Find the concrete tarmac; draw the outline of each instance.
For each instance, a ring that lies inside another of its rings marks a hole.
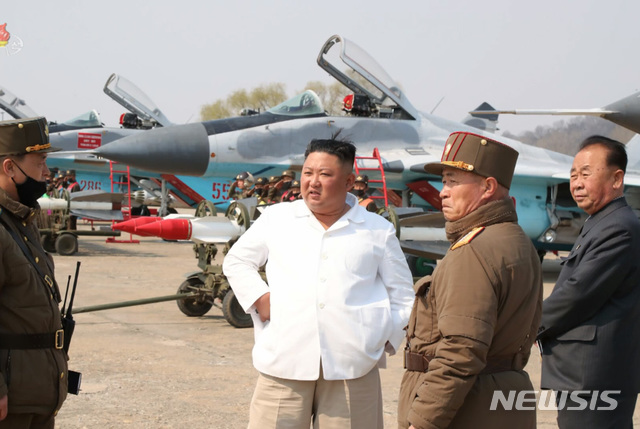
[[[148,305],[77,314],[75,332],[71,346],[69,368],[83,373],[82,390],[78,396],[69,395],[57,418],[56,427],[66,429],[151,428],[155,429],[242,428],[248,424],[248,408],[257,375],[251,361],[253,329],[235,329],[224,320],[220,308],[214,307],[203,317],[188,317],[181,313],[174,301]],[[80,237],[78,254],[71,256],[55,256],[56,276],[63,293],[68,275],[73,275],[77,261],[82,261],[74,308],[174,294],[188,273],[198,271],[192,244],[187,242],[167,242],[159,239],[135,237],[140,243],[106,243],[104,237]],[[385,428],[396,428],[397,396],[403,372],[401,355],[388,357],[388,368],[381,371],[383,390]],[[559,270],[558,260],[553,257],[545,259],[545,296],[550,293]],[[537,391],[540,378],[540,356],[535,345],[527,369]],[[556,411],[538,411],[538,428],[555,428]],[[640,424],[640,406],[635,413],[634,424]],[[126,234],[119,239],[128,239],[130,235]]]

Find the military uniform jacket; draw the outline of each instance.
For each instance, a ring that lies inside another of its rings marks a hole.
[[[638,258],[640,254],[640,222],[623,197],[615,200],[587,219],[568,257],[562,262],[563,266],[552,294],[544,301],[541,327],[538,335],[543,347],[541,387],[559,390],[622,390],[623,394],[634,394],[640,392],[640,272]]]
[[[509,390],[533,390],[528,374],[521,370],[528,360],[540,319],[542,296],[542,281],[540,261],[534,246],[518,224],[512,200],[500,200],[483,206],[458,221],[446,223],[447,236],[453,244],[431,276],[422,279],[416,284],[417,292],[407,331],[408,346],[412,352],[429,356],[428,372],[406,371],[401,384],[398,415],[399,427],[405,428],[412,424],[417,428],[535,428],[535,411],[519,411],[489,410],[494,392],[501,389],[506,396]],[[513,363],[512,370],[480,375],[487,363],[498,359]]]
[[[46,288],[37,271],[26,257],[4,225],[0,225],[0,334],[40,334],[53,333],[61,328],[61,316],[59,310],[59,290],[54,280],[53,289]],[[40,349],[7,349],[0,343],[0,397],[8,394],[9,413],[30,413],[47,415],[57,412],[67,395],[67,356],[65,350],[52,348]],[[39,233],[34,221],[37,211],[29,208],[10,198],[4,190],[0,189],[0,206],[2,219],[26,244],[43,273],[53,279],[54,266],[52,258],[43,250],[39,240]]]

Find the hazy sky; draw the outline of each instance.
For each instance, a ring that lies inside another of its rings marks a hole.
[[[334,33],[352,40],[369,52],[404,89],[407,96],[418,109],[428,112],[444,97],[435,114],[457,121],[485,100],[497,108],[597,108],[640,90],[640,25],[640,1],[632,0],[444,1],[425,0],[415,1],[286,1],[280,0],[246,1],[185,0],[117,1],[5,1],[0,9],[0,24],[7,23],[7,31],[22,41],[22,50],[12,53],[0,47],[0,84],[28,102],[35,111],[51,120],[63,121],[95,108],[105,124],[115,126],[123,109],[101,91],[108,77],[113,71],[136,83],[165,113],[170,120],[179,123],[198,120],[201,106],[226,96],[239,88],[251,89],[264,83],[283,82],[290,96],[304,89],[305,82],[317,79],[331,84],[332,79],[317,66],[316,59],[323,43]],[[556,117],[524,117],[502,116],[499,128],[516,133],[563,119]]]

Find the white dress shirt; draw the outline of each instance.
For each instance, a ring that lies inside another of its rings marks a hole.
[[[387,340],[396,351],[401,345],[413,302],[412,277],[392,224],[377,214],[367,212],[352,194],[347,194],[347,202],[352,208],[326,231],[302,200],[279,204],[268,208],[232,247],[224,259],[223,270],[241,306],[253,317],[255,333],[253,364],[258,371],[275,377],[299,380],[315,380],[319,378],[320,362],[326,380],[355,379],[367,374],[382,357]],[[270,321],[261,322],[253,305],[258,298],[270,291]],[[266,263],[268,286],[260,276],[257,269]]]

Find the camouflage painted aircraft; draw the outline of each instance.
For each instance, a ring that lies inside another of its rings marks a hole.
[[[92,151],[97,155],[142,169],[161,173],[202,177],[229,177],[239,171],[265,176],[287,169],[301,170],[304,150],[312,138],[328,138],[339,130],[357,145],[358,156],[371,156],[376,147],[380,153],[387,185],[401,194],[403,206],[418,205],[439,209],[440,178],[426,174],[423,168],[425,163],[439,161],[447,137],[453,131],[468,131],[496,139],[515,148],[520,153],[510,193],[515,200],[520,224],[541,251],[569,248],[584,218],[571,199],[568,189],[568,175],[572,161],[570,156],[535,147],[482,130],[482,124],[468,125],[417,111],[400,88],[375,60],[356,44],[335,34],[322,47],[317,61],[320,66],[353,92],[346,116],[328,116],[315,92],[308,90],[261,114],[158,128],[126,137]],[[428,254],[430,246],[423,243],[411,243]],[[360,167],[370,162],[359,160]]]
[[[62,148],[63,152],[51,153],[48,158],[48,166],[59,171],[75,170],[77,179],[82,191],[111,190],[110,168],[107,160],[98,157],[90,151],[109,144],[124,137],[133,135],[153,128],[173,125],[156,105],[135,85],[123,77],[113,74],[108,78],[103,91],[130,112],[122,115],[120,119],[121,127],[105,127],[101,122],[97,112],[92,110],[65,122],[50,124],[50,138],[53,146]],[[224,206],[228,199],[228,190],[231,180],[224,178],[214,178],[178,177],[174,175],[135,169],[131,169],[132,180],[139,189],[136,196],[142,203],[165,204],[169,207],[193,207],[205,199]],[[4,88],[0,86],[0,107],[16,119],[38,116],[25,102]],[[122,165],[115,168],[122,171]],[[236,172],[228,177],[235,177]],[[161,195],[165,195],[164,202]]]

